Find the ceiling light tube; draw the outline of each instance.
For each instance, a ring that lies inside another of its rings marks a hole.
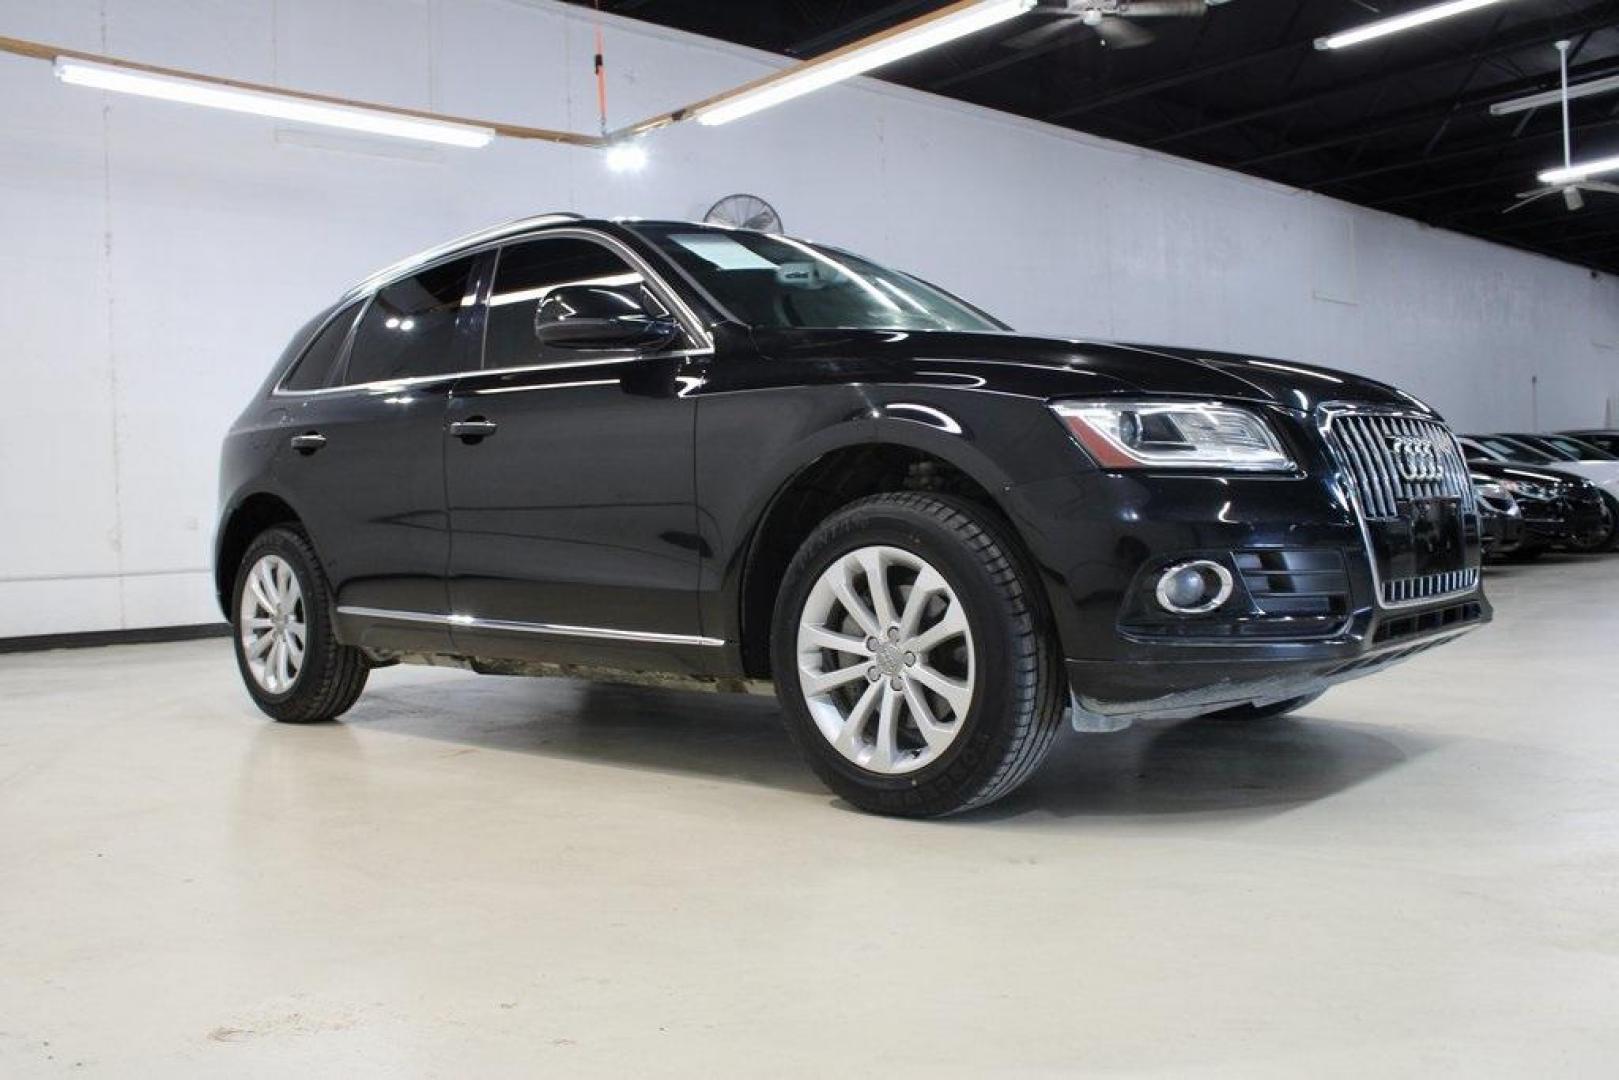
[[[1619,155],[1544,171],[1538,174],[1539,181],[1543,184],[1556,186],[1581,182],[1593,176],[1619,170]]]
[[[1488,111],[1494,116],[1503,116],[1545,106],[1556,105],[1561,101],[1562,91],[1557,89],[1492,104]],[[1607,92],[1619,90],[1619,75],[1614,75],[1571,86],[1568,90],[1568,98],[1572,100]]]
[[[1451,0],[1402,15],[1374,22],[1349,30],[1316,39],[1315,44],[1316,49],[1336,49],[1348,47],[1444,19],[1461,15],[1498,3],[1503,0]]]
[[[916,25],[861,46],[807,62],[698,109],[698,122],[711,126],[730,122],[904,58],[947,43],[1018,16],[1033,7],[1037,0],[976,0],[918,20]]]
[[[496,135],[495,128],[424,118],[386,110],[322,102],[291,95],[242,88],[212,81],[148,73],[141,70],[62,56],[54,59],[55,76],[68,84],[281,119],[372,134],[468,148],[486,147]]]

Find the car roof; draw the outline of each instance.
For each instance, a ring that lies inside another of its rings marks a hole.
[[[453,255],[462,250],[550,226],[576,225],[591,226],[615,225],[632,229],[639,225],[690,228],[738,232],[752,231],[712,223],[675,219],[644,219],[636,217],[591,218],[572,212],[551,212],[523,217],[481,229],[433,246],[394,262],[368,275],[345,292],[340,302],[346,302],[373,290],[417,268]]]

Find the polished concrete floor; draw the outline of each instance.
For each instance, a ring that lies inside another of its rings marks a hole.
[[[1068,734],[1032,784],[991,811],[940,823],[862,817],[828,796],[793,758],[772,700],[483,677],[433,669],[384,670],[346,722],[306,728],[268,724],[246,702],[224,640],[0,657],[0,1076],[943,1076],[1131,1074],[1243,1077],[1619,1076],[1619,559],[1558,559],[1492,574],[1496,625],[1384,675],[1334,691],[1297,720],[1258,725],[1156,724],[1109,736]]]

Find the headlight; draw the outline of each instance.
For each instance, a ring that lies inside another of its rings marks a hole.
[[[1553,485],[1545,483],[1515,479],[1501,479],[1501,485],[1516,496],[1536,500],[1551,500],[1556,498],[1557,493]]]
[[[1266,420],[1248,409],[1212,403],[1097,401],[1056,403],[1051,408],[1103,468],[1195,467],[1255,471],[1291,470],[1295,464]]]

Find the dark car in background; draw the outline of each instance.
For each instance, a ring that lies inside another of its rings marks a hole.
[[[1495,548],[1490,554],[1524,560],[1533,559],[1553,548],[1582,553],[1596,550],[1611,540],[1612,522],[1600,490],[1585,479],[1552,470],[1490,459],[1469,454],[1468,465],[1476,484],[1481,481],[1497,483],[1509,493],[1520,511],[1522,534],[1516,546]]]
[[[1556,434],[1504,433],[1496,437],[1512,440],[1538,450],[1555,458],[1567,461],[1588,462],[1619,463],[1619,457],[1587,441],[1570,436]]]
[[[1572,551],[1585,553],[1609,551],[1619,544],[1619,462],[1579,456],[1598,452],[1589,448],[1565,448],[1552,441],[1558,437],[1493,434],[1462,436],[1461,442],[1470,462],[1483,460],[1529,466],[1541,472],[1588,481],[1595,489],[1594,500],[1580,488],[1576,503],[1594,502],[1596,516],[1588,528],[1585,523],[1590,515],[1575,511],[1571,517],[1577,522],[1558,545]]]
[[[1525,532],[1522,510],[1511,492],[1499,479],[1474,471],[1471,476],[1481,520],[1482,551],[1486,559],[1508,557],[1518,552],[1523,547]]]
[[[1619,430],[1590,429],[1563,432],[1560,434],[1577,439],[1584,443],[1595,447],[1609,454],[1619,457]]]
[[[922,817],[983,805],[1017,787],[1039,764],[1065,714],[1081,727],[1108,727],[1139,717],[1263,717],[1294,710],[1335,683],[1381,670],[1487,622],[1473,486],[1454,437],[1437,413],[1394,387],[1309,365],[1197,350],[1020,336],[984,312],[918,279],[834,248],[779,236],[679,222],[584,220],[561,214],[494,229],[417,256],[358,285],[297,333],[224,442],[216,577],[247,689],[265,713],[287,722],[333,718],[355,702],[372,666],[404,659],[448,660],[494,673],[666,673],[729,687],[772,680],[796,743],[821,778],[856,806]]]

